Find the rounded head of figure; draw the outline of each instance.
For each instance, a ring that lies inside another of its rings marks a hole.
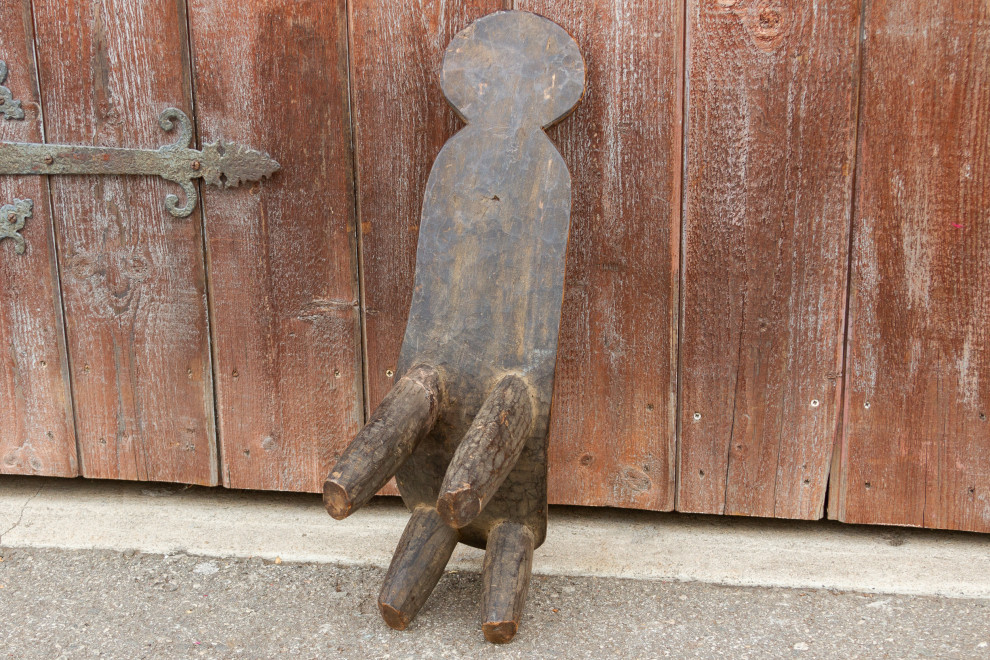
[[[445,96],[461,117],[469,122],[506,121],[523,123],[536,122],[544,128],[566,117],[580,100],[584,90],[585,66],[577,44],[565,30],[548,19],[524,11],[505,11],[491,14],[475,21],[455,36],[446,49],[442,66],[441,85]]]

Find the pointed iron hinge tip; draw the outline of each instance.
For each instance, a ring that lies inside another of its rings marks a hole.
[[[0,60],[0,112],[6,120],[20,120],[24,119],[25,115],[19,100],[14,100],[11,91],[3,84],[6,82],[8,71],[7,66],[5,61]]]
[[[7,239],[13,240],[15,252],[23,255],[26,251],[26,242],[20,232],[23,228],[27,219],[33,214],[33,201],[16,199],[12,204],[0,206],[0,241]]]

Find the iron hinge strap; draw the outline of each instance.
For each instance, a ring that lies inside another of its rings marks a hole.
[[[198,201],[195,178],[224,189],[269,177],[281,167],[269,154],[222,140],[204,145],[202,151],[191,148],[194,127],[187,115],[177,108],[168,108],[159,115],[159,125],[165,132],[178,131],[176,142],[154,149],[138,149],[0,142],[0,175],[134,175],[157,176],[180,185],[185,194],[185,202],[180,205],[178,196],[170,193],[165,200],[165,207],[172,216],[181,218],[190,216]],[[24,242],[19,233],[27,216],[14,218],[17,213],[7,210],[26,200],[16,200],[14,205],[2,207],[5,212],[0,218],[0,238],[15,238],[15,250],[21,255],[24,251]],[[1,108],[6,119],[23,119],[19,101],[12,101],[8,88],[0,87]],[[5,81],[6,65],[0,61],[0,83]],[[14,107],[19,111],[19,116],[8,115],[6,109]]]

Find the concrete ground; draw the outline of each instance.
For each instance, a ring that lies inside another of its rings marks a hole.
[[[539,550],[522,628],[513,643],[501,648],[485,643],[479,627],[480,552],[459,550],[433,596],[407,631],[393,632],[379,618],[375,602],[389,556],[407,516],[394,500],[380,500],[344,523],[334,523],[322,511],[317,497],[74,480],[0,479],[0,658],[640,658],[990,658],[990,540],[986,536],[897,529],[577,509],[552,509],[548,543]]]
[[[403,632],[392,631],[380,620],[374,601],[385,571],[376,567],[278,563],[256,559],[222,559],[126,552],[5,549],[0,567],[1,657],[25,659],[76,658],[564,658],[978,658],[990,655],[990,601],[753,587],[622,579],[537,576],[532,584],[523,626],[513,643],[497,648],[483,641],[478,618],[479,574],[472,572],[448,573],[411,627]]]

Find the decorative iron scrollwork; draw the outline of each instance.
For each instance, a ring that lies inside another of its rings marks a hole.
[[[230,188],[267,178],[280,169],[279,163],[266,153],[232,142],[222,140],[204,145],[202,151],[192,148],[193,124],[185,113],[175,108],[167,108],[158,117],[159,126],[166,132],[178,131],[175,141],[156,149],[135,149],[30,143],[0,142],[0,175],[133,175],[158,176],[179,185],[186,196],[183,203],[175,193],[167,195],[164,202],[167,211],[174,217],[182,218],[190,216],[199,200],[195,179],[203,179],[205,183],[223,188]],[[9,89],[0,85],[0,111],[6,119],[24,119],[21,102],[13,99]],[[14,223],[0,224],[0,238],[14,238],[17,242],[17,253],[24,254],[24,239],[18,232],[23,226],[22,218],[18,226]],[[5,82],[7,74],[6,62],[0,61],[0,83]],[[9,206],[4,206],[5,217],[10,215]],[[8,221],[0,217],[0,223]]]
[[[267,154],[223,140],[205,145],[202,151],[191,148],[193,129],[191,120],[180,109],[170,108],[160,113],[159,124],[165,132],[179,131],[175,142],[154,150],[22,143],[0,143],[0,174],[74,175],[144,175],[159,176],[182,187],[187,199],[180,205],[178,195],[171,194],[166,197],[165,206],[170,214],[180,218],[189,216],[199,200],[194,180],[201,177],[206,183],[222,187],[234,187],[243,183],[269,177],[281,166]]]
[[[20,120],[24,119],[25,115],[19,100],[14,100],[11,91],[3,85],[6,81],[8,73],[6,62],[0,60],[0,112],[6,120]]]
[[[26,242],[20,232],[23,228],[27,219],[33,214],[33,200],[14,199],[14,203],[0,207],[0,242],[4,239],[12,239],[14,243],[14,249],[17,254],[24,254],[26,250]]]

